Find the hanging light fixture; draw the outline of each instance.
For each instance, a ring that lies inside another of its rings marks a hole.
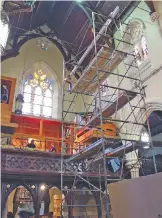
[[[4,11],[3,10],[1,14],[0,27],[0,50],[1,54],[3,54],[5,49],[8,38],[9,32],[9,19],[6,12]]]

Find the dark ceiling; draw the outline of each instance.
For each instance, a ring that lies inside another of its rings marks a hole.
[[[2,58],[2,61],[7,58],[17,55],[20,48],[26,41],[32,38],[36,38],[41,36],[45,36],[58,46],[63,54],[66,61],[71,59],[72,56],[78,60],[93,39],[92,25],[92,21],[91,17],[92,11],[108,16],[115,8],[115,7],[119,5],[120,11],[116,19],[124,19],[127,14],[137,6],[138,2],[130,1],[85,1],[81,2],[71,1],[40,1],[32,2],[34,6],[30,12],[30,8],[28,5],[24,5],[24,1],[6,1],[4,5],[4,9],[8,14],[10,22],[11,29],[10,34],[10,43],[11,47]],[[106,16],[99,20],[102,24],[106,20]],[[45,25],[48,27],[48,31],[41,27]],[[113,34],[113,26],[111,26],[110,35]]]

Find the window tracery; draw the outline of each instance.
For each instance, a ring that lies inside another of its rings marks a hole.
[[[125,41],[129,44],[125,43],[124,48],[127,49],[130,42],[133,46],[133,53],[135,54],[136,58],[136,59],[138,66],[144,62],[142,61],[144,61],[148,58],[149,54],[149,53],[145,36],[144,31],[146,29],[145,25],[142,20],[138,19],[134,19],[129,21],[126,31]],[[131,50],[132,52],[132,49]]]
[[[38,70],[38,71],[28,75],[25,80],[23,89],[24,101],[23,108],[22,110],[23,114],[31,114],[35,116],[51,117],[52,115],[52,105],[53,81],[48,77],[46,73],[45,74],[42,70]]]

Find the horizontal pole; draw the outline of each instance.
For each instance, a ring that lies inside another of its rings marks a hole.
[[[130,92],[136,94],[145,95],[139,92],[135,92],[130,90],[127,90],[123,88],[117,87],[106,85],[101,85],[101,86],[114,89],[119,90],[126,92]]]
[[[100,70],[100,69],[97,71],[102,72],[109,74],[115,75],[121,77],[130,79],[138,81],[141,81],[138,79],[127,76],[119,74],[114,73],[110,71]],[[94,68],[96,67],[91,67]]]
[[[103,116],[103,120],[106,120],[116,122],[128,123],[138,125],[147,126],[147,124],[139,123],[125,120],[111,119],[112,118],[108,119],[110,118],[104,118]]]

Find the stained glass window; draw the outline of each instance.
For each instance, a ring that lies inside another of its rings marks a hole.
[[[47,75],[43,72],[40,70],[36,72],[35,72],[32,74],[28,75],[24,83],[24,91],[23,89],[24,95],[23,114],[31,114],[35,116],[51,117],[52,115],[52,99],[53,85],[53,81],[49,79]]]

